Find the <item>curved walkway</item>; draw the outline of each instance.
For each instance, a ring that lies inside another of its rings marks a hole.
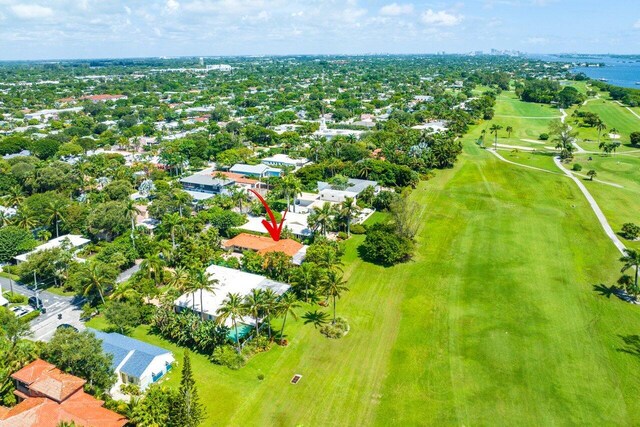
[[[531,169],[548,173],[555,174],[559,174],[556,172],[541,168],[533,166],[523,164],[511,161],[505,158],[500,154],[493,149],[487,149],[487,152],[488,151],[502,161],[511,164],[525,168]]]
[[[597,203],[584,184],[562,165],[559,158],[555,156],[554,161],[557,167],[561,169],[566,175],[576,183],[586,198],[605,232],[610,239],[619,251],[624,255],[626,247],[620,240],[609,224],[605,216]]]
[[[563,173],[575,182],[589,203],[602,227],[609,238],[620,252],[624,256],[626,247],[621,241],[608,222],[604,214],[597,203],[584,184],[562,165],[558,157],[554,157],[554,161],[557,167],[561,169]],[[508,160],[494,150],[492,149],[486,149],[500,160],[510,164],[530,169],[553,174],[557,174],[559,173],[532,166],[522,164]],[[611,185],[613,184],[602,182]]]

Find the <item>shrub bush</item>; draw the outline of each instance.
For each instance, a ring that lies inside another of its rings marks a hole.
[[[539,135],[539,140],[545,141],[549,139],[549,134],[545,133],[543,133]]]
[[[339,240],[346,240],[348,237],[346,232],[340,231],[337,236]]]
[[[31,312],[20,318],[24,323],[28,323],[32,320],[40,316],[41,312],[39,310],[35,310]]]
[[[258,374],[257,377],[258,380],[260,381],[264,380],[265,377],[264,374]]]
[[[228,367],[230,369],[234,370],[238,370],[246,364],[246,359],[244,355],[237,352],[233,346],[229,345],[225,345],[217,347],[213,352],[212,360],[217,364]]]
[[[411,239],[397,235],[392,226],[387,225],[368,229],[364,243],[358,249],[361,257],[367,261],[377,264],[389,266],[405,261],[411,258],[414,248],[414,244]]]
[[[120,388],[121,392],[122,392],[131,396],[139,396],[142,394],[139,386],[135,384],[121,384]]]
[[[7,292],[5,292],[4,295],[8,302],[14,304],[26,304],[27,302],[27,297],[23,295],[15,293]]]
[[[366,228],[361,224],[352,224],[350,230],[352,232],[350,233],[359,235],[367,233],[366,232]]]
[[[573,171],[577,171],[578,172],[582,170],[582,166],[580,164],[576,163],[574,165],[573,163],[572,169]]]
[[[640,234],[640,227],[637,225],[633,223],[627,223],[623,224],[621,232],[622,232],[623,237],[629,240],[633,240],[637,239]]]
[[[227,336],[229,329],[210,320],[201,321],[200,316],[194,312],[188,311],[176,313],[171,309],[166,309],[162,308],[157,310],[151,321],[153,331],[181,346],[187,347],[202,354],[210,355],[218,347],[224,344],[227,340]]]
[[[272,344],[267,337],[260,336],[246,343],[245,344],[242,350],[242,354],[247,358],[248,358],[257,353],[268,351],[271,347]]]
[[[329,323],[325,325],[320,328],[320,332],[324,335],[329,338],[336,339],[340,338],[347,334],[350,328],[348,323],[345,318],[337,317],[335,323]]]

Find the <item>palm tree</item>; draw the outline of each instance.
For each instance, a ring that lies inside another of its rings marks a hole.
[[[46,229],[42,229],[37,232],[37,236],[40,240],[44,242],[48,241],[51,237],[51,233],[50,231]]]
[[[164,216],[162,220],[162,225],[164,229],[170,231],[172,243],[172,248],[174,249],[176,248],[175,233],[177,229],[181,224],[182,220],[181,216],[176,213],[172,213]]]
[[[198,291],[200,292],[200,306],[201,320],[204,321],[204,316],[203,295],[204,291],[214,293],[218,280],[211,278],[209,274],[204,270],[199,269],[197,270],[192,270],[190,274],[189,283],[189,289],[193,292],[193,296],[195,299],[195,292]]]
[[[365,160],[363,161],[358,162],[359,167],[358,176],[362,178],[367,179],[372,171],[371,163],[369,161]]]
[[[244,189],[240,188],[235,188],[231,194],[231,198],[237,205],[240,213],[244,212],[243,211],[243,207],[244,203],[248,200],[248,196],[246,191]]]
[[[490,133],[494,134],[494,149],[497,150],[498,131],[502,129],[502,126],[497,124],[493,124],[490,128]]]
[[[105,304],[104,294],[109,287],[113,286],[114,280],[109,270],[109,266],[101,262],[89,262],[85,267],[82,272],[85,285],[84,292],[85,297],[93,291],[97,291],[101,299],[103,304]]]
[[[189,271],[184,267],[179,267],[174,270],[171,278],[168,283],[169,289],[174,290],[180,293],[184,293],[187,287],[189,280]]]
[[[331,225],[333,221],[333,216],[334,214],[332,205],[328,202],[325,202],[321,208],[316,210],[310,215],[308,220],[313,224],[314,231],[320,230],[324,237],[326,236],[327,230]]]
[[[279,336],[282,343],[284,336],[284,331],[288,314],[290,314],[296,321],[298,318],[295,309],[301,306],[299,302],[292,293],[288,292],[281,296],[278,302],[277,309],[279,313],[283,316],[283,321]]]
[[[315,263],[311,262],[304,262],[299,268],[295,269],[293,275],[292,282],[295,286],[304,287],[305,302],[309,302],[309,288],[315,285],[317,281],[318,275],[318,267]]]
[[[600,138],[602,131],[604,131],[607,127],[605,123],[602,120],[598,119],[595,126],[598,132],[598,143],[600,143]]]
[[[25,198],[23,192],[21,185],[15,185],[10,187],[7,193],[4,197],[10,207],[17,207],[21,205]]]
[[[632,267],[635,271],[634,280],[634,293],[638,294],[639,290],[638,285],[638,281],[640,265],[640,252],[633,249],[625,249],[625,255],[620,258],[620,262],[623,262],[624,264],[621,270],[622,274],[623,273]]]
[[[126,281],[128,282],[118,284],[109,298],[113,300],[119,301],[128,300],[133,300],[137,299],[140,295],[139,290],[135,289],[134,285],[132,281]]]
[[[45,209],[46,214],[49,215],[48,220],[55,224],[56,237],[59,237],[59,222],[64,220],[63,213],[66,207],[66,203],[63,201],[58,199],[54,199],[49,202]]]
[[[507,126],[505,129],[508,135],[509,140],[513,131],[514,130],[512,126]]]
[[[137,215],[141,214],[141,210],[137,206],[134,200],[128,199],[125,205],[124,210],[126,215],[130,217],[131,225],[131,237],[133,246],[135,249],[135,229],[136,219]]]
[[[140,265],[140,271],[145,274],[148,279],[152,279],[156,286],[161,283],[164,279],[165,267],[166,263],[164,259],[157,254],[155,254],[146,258]]]
[[[342,293],[348,291],[348,287],[346,285],[346,281],[343,280],[343,276],[334,270],[329,270],[322,283],[322,287],[327,296],[327,298],[331,297],[333,301],[333,319],[332,323],[336,324],[335,323],[336,319],[336,300],[340,297]]]
[[[355,202],[354,198],[346,197],[344,201],[339,205],[341,206],[340,215],[346,220],[347,230],[347,236],[350,237],[350,228],[351,220],[357,215],[360,210]]]
[[[11,217],[4,212],[6,211],[0,211],[0,227],[3,227],[9,225],[11,222]]]
[[[241,351],[238,332],[237,321],[243,315],[244,309],[242,300],[239,294],[235,293],[236,294],[229,293],[223,302],[221,306],[216,312],[217,315],[216,322],[222,324],[229,318],[231,319],[233,327],[235,331],[236,348],[238,353]]]
[[[268,288],[263,291],[262,299],[266,322],[268,326],[268,335],[270,341],[272,337],[271,323],[271,319],[272,315],[276,312],[278,300],[278,296],[272,289]]]
[[[302,188],[302,184],[300,180],[292,174],[285,176],[282,180],[282,187],[287,199],[287,212],[291,211],[290,210],[290,199],[293,195],[294,207],[295,212],[295,202],[297,195],[301,194]]]
[[[37,219],[34,213],[29,209],[22,208],[18,212],[14,221],[17,226],[26,230],[30,230],[35,227],[38,223]]]
[[[179,212],[179,216],[182,217],[183,215],[183,207],[191,202],[191,196],[187,193],[184,191],[178,191],[174,192],[174,198],[175,198],[178,205]]]
[[[244,297],[244,306],[246,313],[250,314],[255,320],[256,334],[256,338],[259,333],[260,319],[260,315],[263,309],[264,305],[264,295],[262,289],[252,289],[250,293]]]

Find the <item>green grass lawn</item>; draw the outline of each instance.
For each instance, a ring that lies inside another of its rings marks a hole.
[[[464,154],[454,169],[438,172],[435,178],[421,184],[411,196],[420,206],[421,223],[415,260],[388,269],[360,261],[355,250],[364,237],[356,236],[347,242],[345,272],[351,290],[338,303],[339,314],[349,319],[352,331],[341,340],[327,340],[311,326],[291,321],[286,331],[291,344],[254,357],[245,368],[235,372],[212,364],[204,356],[194,355],[193,363],[200,394],[210,414],[206,425],[260,426],[265,425],[492,425],[640,424],[638,357],[624,352],[623,337],[640,332],[639,308],[594,292],[593,286],[600,283],[613,284],[619,273],[618,253],[605,235],[581,193],[568,178],[504,164],[466,139]],[[139,327],[131,335],[170,349],[181,359],[182,350]],[[179,367],[166,383],[177,387]],[[288,383],[294,374],[304,375],[298,385]],[[91,323],[101,328],[100,318]]]
[[[640,130],[640,119],[632,114],[630,111],[602,95],[602,98],[588,102],[586,106],[579,106],[580,111],[588,111],[598,114],[608,128],[601,134],[601,139],[605,139],[611,129],[615,128],[622,137],[618,140],[623,144],[618,151],[621,152],[632,150],[636,150],[639,148],[630,146],[629,134],[632,132]],[[596,151],[599,150],[597,141],[598,135],[597,129],[590,127],[583,127],[576,124],[571,117],[568,122],[578,131],[581,140],[580,145],[586,150]],[[584,142],[585,139],[591,142]]]

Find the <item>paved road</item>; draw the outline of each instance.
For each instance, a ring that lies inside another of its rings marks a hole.
[[[116,283],[121,283],[127,280],[140,269],[140,264],[135,264],[135,265],[126,270],[122,271],[117,278]]]
[[[49,341],[59,325],[65,323],[70,324],[81,330],[85,328],[84,323],[80,320],[81,314],[81,308],[84,301],[82,298],[57,295],[47,291],[39,291],[39,296],[47,312],[30,322],[30,324],[33,334],[30,338],[37,341]],[[35,296],[35,292],[29,287],[13,282],[13,288],[14,292],[30,297]],[[11,286],[11,281],[6,278],[0,277],[0,283],[3,291],[9,291]],[[62,319],[57,319],[59,314]]]

